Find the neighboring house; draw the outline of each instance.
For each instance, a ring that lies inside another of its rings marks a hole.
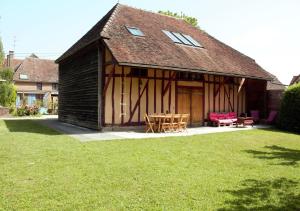
[[[11,50],[5,62],[6,66],[13,68],[14,72],[13,80],[15,85],[17,89],[17,100],[16,105],[19,106],[24,102],[25,104],[32,105],[38,100],[43,101],[44,106],[49,108],[53,108],[53,104],[58,103],[58,67],[53,60],[40,59],[34,54],[30,55],[24,59],[14,59],[14,54]]]
[[[267,86],[267,108],[268,112],[274,110],[278,111],[280,109],[281,101],[283,94],[286,88],[286,86],[281,83],[275,75],[270,74],[273,79],[274,80],[268,81]]]
[[[260,110],[264,115],[266,111],[266,91],[267,81],[272,79],[269,74],[258,65],[254,60],[219,41],[205,32],[187,23],[183,20],[118,4],[117,4],[88,32],[56,61],[59,65],[59,88],[60,92],[59,105],[59,120],[73,124],[100,130],[104,127],[115,127],[131,125],[138,125],[143,123],[145,113],[190,113],[190,125],[202,125],[207,118],[209,112],[223,112],[234,111],[239,114],[255,109]]]
[[[291,79],[290,85],[296,84],[296,83],[300,82],[300,75],[296,76],[293,76],[292,81]]]

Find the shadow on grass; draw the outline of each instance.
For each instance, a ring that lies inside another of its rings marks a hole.
[[[60,135],[58,132],[41,125],[36,122],[34,122],[38,120],[4,120],[4,122],[7,128],[10,132],[19,132],[30,133],[34,133],[48,135]]]
[[[276,127],[276,126],[272,126],[268,128],[260,128],[257,130],[261,130],[271,132],[283,133],[287,134],[300,135],[300,133],[289,131],[282,130]]]
[[[270,160],[277,159],[281,161],[279,164],[280,165],[298,165],[298,163],[300,160],[300,150],[291,149],[274,145],[272,146],[267,146],[263,147],[268,151],[249,150],[245,150],[245,152],[249,153],[254,155],[255,158]]]
[[[300,194],[295,192],[297,189],[298,182],[289,179],[283,178],[272,180],[256,180],[252,179],[246,180],[241,184],[241,188],[237,190],[228,190],[224,192],[228,194],[234,199],[225,201],[225,206],[217,210],[229,211],[248,210],[298,210],[300,209]]]

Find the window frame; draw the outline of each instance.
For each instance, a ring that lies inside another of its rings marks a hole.
[[[125,26],[129,33],[134,36],[140,37],[144,37],[145,35],[141,30],[140,28],[136,27]],[[132,30],[134,30],[139,32],[139,34],[136,34],[131,31]]]
[[[58,91],[58,83],[52,83],[52,91]],[[55,87],[55,88],[54,89],[54,87]]]
[[[143,78],[147,78],[148,76],[148,70],[149,69],[145,68],[131,67],[130,71],[129,76],[134,77]]]
[[[42,82],[37,82],[36,85],[36,89],[42,91],[43,90],[43,86]]]

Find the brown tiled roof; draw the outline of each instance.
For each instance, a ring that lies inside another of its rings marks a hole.
[[[108,14],[109,18],[104,18],[105,25],[98,23],[80,40],[69,50],[61,57],[56,61],[59,62],[73,54],[88,43],[92,41],[91,37],[96,39],[100,33],[105,43],[112,53],[117,62],[122,65],[154,67],[166,69],[172,69],[192,71],[208,72],[213,74],[232,75],[244,77],[249,77],[265,79],[271,79],[268,73],[264,70],[251,58],[237,51],[204,32],[180,19],[179,19],[118,4]],[[173,43],[162,31],[163,30],[178,32],[190,35],[201,44],[205,48],[196,48]],[[125,26],[137,27],[146,35],[143,37],[132,36],[128,31]]]
[[[21,63],[15,70],[14,77],[14,81],[23,81],[38,82],[42,82],[57,83],[58,81],[58,66],[53,60],[41,59],[37,58],[27,57]],[[20,78],[20,74],[25,74],[28,76],[28,80],[21,80]]]
[[[291,79],[290,85],[294,84],[295,83],[300,82],[300,75],[296,76],[293,76],[292,81]]]
[[[23,59],[11,59],[10,63],[11,61],[10,67],[15,70],[16,70],[23,61]],[[7,67],[9,66],[8,61],[6,58],[4,61],[4,66]]]
[[[278,78],[274,75],[270,74],[270,75],[272,78],[272,80],[267,82],[267,90],[285,90],[286,88],[286,86],[280,82]]]

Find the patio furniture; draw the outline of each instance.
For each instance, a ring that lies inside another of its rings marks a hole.
[[[151,121],[149,120],[153,118],[149,118],[149,117],[146,113],[145,115],[144,119],[145,117],[146,128],[145,129],[147,134],[151,129],[152,133],[154,133],[155,126],[155,122],[153,121]]]
[[[274,123],[275,120],[277,116],[278,112],[273,110],[273,111],[270,112],[268,118],[262,121],[263,123],[270,124]]]
[[[151,126],[154,132],[174,132],[186,130],[189,118],[189,114],[152,114],[148,116],[149,122],[146,118],[146,114],[145,117],[145,121],[147,125],[148,122],[152,123]],[[148,131],[152,129],[147,129]]]
[[[173,121],[172,119],[171,125],[172,131],[178,132],[179,130],[179,126],[182,116],[181,114],[174,114],[173,117]]]
[[[248,125],[251,125],[253,128],[254,121],[252,117],[238,117],[236,124],[236,128],[237,127],[240,125],[242,125],[244,127]]]
[[[250,113],[251,117],[252,117],[254,122],[256,123],[259,122],[260,118],[259,117],[259,111],[257,110],[251,110]]]
[[[209,115],[209,121],[213,124],[211,125],[222,126],[231,125],[235,123],[237,120],[236,113],[234,112],[222,113],[210,112]]]
[[[187,126],[189,119],[190,115],[188,114],[182,114],[178,124],[178,130],[181,131],[185,131],[187,130]]]
[[[165,115],[162,120],[160,127],[161,127],[161,131],[168,132],[170,132],[172,129],[173,115]]]

